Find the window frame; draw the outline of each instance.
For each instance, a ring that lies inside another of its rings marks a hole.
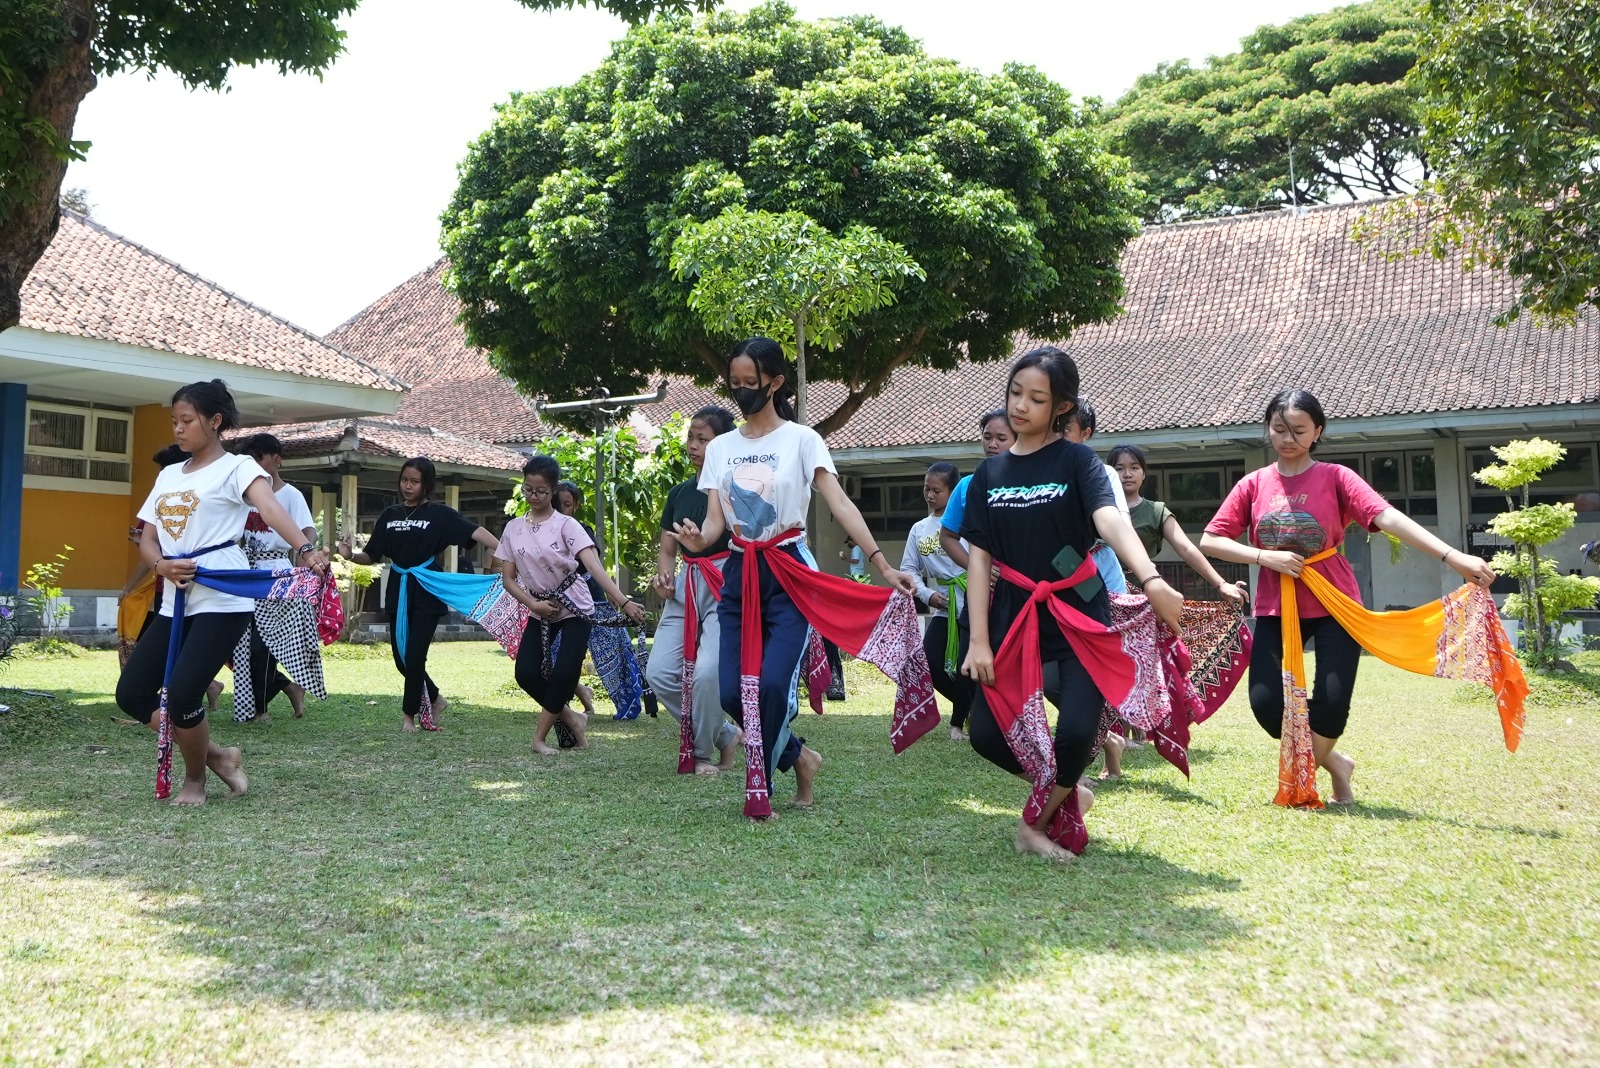
[[[25,416],[26,426],[31,429],[34,412],[41,411],[84,417],[83,444],[76,449],[32,444],[24,437],[24,457],[35,456],[84,460],[86,477],[24,473],[23,488],[30,489],[126,495],[131,493],[135,426],[133,412],[126,408],[30,398],[26,401]],[[102,451],[94,447],[99,442],[99,425],[102,420],[114,420],[125,425],[126,449],[120,453]],[[124,463],[128,468],[128,477],[123,480],[96,479],[88,476],[95,462]]]

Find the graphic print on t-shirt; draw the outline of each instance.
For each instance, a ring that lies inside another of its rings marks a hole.
[[[155,513],[164,530],[175,541],[181,541],[189,520],[199,506],[200,500],[197,494],[189,490],[163,493],[156,498]]]
[[[1054,482],[1028,486],[999,486],[990,488],[987,493],[987,502],[991,508],[1022,508],[1031,507],[1063,497],[1071,490],[1067,483]]]
[[[755,538],[777,520],[777,510],[773,502],[775,474],[772,467],[765,463],[751,462],[759,457],[749,457],[734,468],[728,486],[728,494],[732,511],[731,522],[737,534],[745,538]]]
[[[1326,533],[1315,515],[1294,506],[1306,504],[1306,494],[1297,495],[1297,499],[1291,499],[1288,495],[1280,493],[1269,498],[1266,505],[1270,510],[1259,518],[1256,530],[1258,542],[1263,548],[1290,551],[1308,557],[1321,551],[1326,543]]]

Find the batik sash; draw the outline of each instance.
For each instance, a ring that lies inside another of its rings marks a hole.
[[[230,595],[262,601],[306,600],[314,605],[322,594],[323,582],[310,569],[296,568],[274,573],[253,570],[211,569],[197,566],[192,581]],[[173,736],[168,697],[171,677],[182,645],[185,626],[187,588],[174,584],[173,613],[157,723],[158,762],[156,785],[157,800],[170,797]],[[166,559],[192,559],[234,545],[227,542],[188,553],[169,556]],[[310,655],[318,660],[317,673],[320,677],[320,657],[313,637]]]
[[[530,613],[527,608],[509,594],[499,574],[458,574],[431,570],[421,565],[405,569],[390,562],[391,569],[403,576],[409,575],[427,592],[489,633],[514,660]],[[402,578],[395,622],[395,642],[403,663],[409,637],[408,589],[411,585]],[[424,684],[419,712],[420,726],[425,730],[438,730],[427,689]]]
[[[332,578],[325,580],[316,601],[299,598],[257,601],[252,625],[242,634],[232,654],[231,667],[233,678],[233,718],[238,722],[248,722],[265,710],[265,703],[256,692],[257,685],[265,686],[268,680],[255,678],[250,668],[251,634],[257,633],[273,658],[293,681],[319,701],[327,697],[318,644],[330,644],[331,640],[319,630],[319,619],[330,598],[337,604],[337,591]],[[281,554],[259,554],[246,551],[253,569],[276,576],[290,569],[288,558]]]
[[[726,550],[711,556],[684,556],[684,629],[681,688],[680,747],[677,770],[681,774],[693,773],[695,762],[693,738],[694,688],[699,642],[699,614],[695,585],[702,581],[713,599],[720,603],[724,573],[719,565],[731,555]]]
[[[770,795],[761,730],[758,694],[763,648],[759,564],[764,558],[777,581],[810,625],[846,652],[879,668],[898,685],[890,733],[892,747],[897,754],[938,723],[939,717],[912,598],[894,591],[824,574],[782,551],[769,551],[802,538],[803,532],[796,527],[760,542],[733,536],[732,546],[745,553],[741,574],[742,615],[741,620],[740,693],[747,762],[746,816],[761,820],[771,816]]]
[[[1514,753],[1524,730],[1528,684],[1487,589],[1467,583],[1440,600],[1404,611],[1373,612],[1347,596],[1309,565],[1329,557],[1337,550],[1331,548],[1308,558],[1298,580],[1280,572],[1284,704],[1278,789],[1274,802],[1283,806],[1323,808],[1316,786],[1316,767],[1309,718],[1306,676],[1296,593],[1301,584],[1360,645],[1377,658],[1409,672],[1488,685],[1495,693],[1505,746]]]

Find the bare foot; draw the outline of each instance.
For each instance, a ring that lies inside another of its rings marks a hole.
[[[1352,804],[1354,800],[1351,783],[1356,764],[1353,759],[1335,750],[1329,754],[1327,765],[1332,781],[1332,804],[1345,805]]]
[[[254,723],[264,725],[270,725],[272,722],[270,713],[266,711],[262,711],[246,722]]]
[[[532,744],[533,751],[540,755],[557,755],[559,750],[550,746],[541,740],[535,739]]]
[[[593,716],[596,712],[594,701],[593,692],[590,687],[584,684],[579,684],[576,690],[576,693],[587,715]]]
[[[1032,854],[1063,863],[1074,860],[1074,854],[1050,840],[1048,836],[1025,823],[1019,822],[1015,843],[1016,852],[1024,854]]]
[[[733,739],[717,751],[720,758],[717,762],[717,771],[733,771],[733,761],[739,758],[739,752],[744,746],[744,731],[733,731]]]
[[[293,709],[293,718],[302,718],[304,713],[305,688],[296,683],[291,683],[284,688]]]
[[[1117,778],[1122,775],[1121,760],[1124,750],[1133,744],[1115,733],[1107,733],[1104,745],[1104,771],[1100,778],[1106,779]]]
[[[171,804],[182,806],[195,806],[204,805],[206,801],[204,781],[195,782],[186,779],[180,792],[172,798]]]
[[[720,767],[707,761],[702,761],[696,760],[694,772],[696,775],[713,776],[719,774]]]
[[[1096,797],[1088,786],[1080,782],[1077,788],[1078,792],[1079,811],[1080,817],[1086,815],[1093,806]]]
[[[744,735],[742,730],[737,730],[731,741],[719,751],[720,760],[716,766],[719,771],[728,771],[734,768],[737,755],[744,747]]]
[[[436,723],[447,709],[449,705],[448,699],[441,694],[432,703],[432,713]]]
[[[242,752],[237,746],[221,750],[220,755],[208,761],[208,768],[221,779],[228,788],[228,797],[233,798],[244,796],[248,791],[249,781],[242,764]]]
[[[218,708],[218,700],[223,689],[221,682],[214,679],[208,685],[206,689],[206,702],[209,711],[216,712]]]
[[[1108,767],[1101,772],[1097,778],[1098,781],[1105,782],[1120,779],[1123,774],[1119,771],[1113,771]]]
[[[406,733],[416,733],[418,729],[415,716],[404,713],[402,721],[402,731]]]
[[[950,730],[949,737],[951,741],[956,742],[968,740],[968,735],[959,728],[953,726]]]
[[[790,803],[797,808],[810,808],[814,803],[813,788],[816,776],[822,764],[822,757],[818,752],[807,746],[802,746],[802,751],[795,764],[796,794]]]

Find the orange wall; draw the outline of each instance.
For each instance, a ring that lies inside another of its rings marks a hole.
[[[23,489],[20,565],[25,569],[35,563],[49,561],[69,543],[75,548],[61,577],[64,589],[120,590],[138,560],[137,549],[127,539],[127,532],[149,492],[159,469],[149,460],[155,452],[172,441],[170,414],[163,405],[147,405],[135,409],[132,454],[131,490],[128,495],[33,489]]]
[[[120,590],[129,572],[127,558],[128,499],[122,495],[33,489],[22,490],[21,565],[24,570],[35,563],[52,561],[65,544],[74,547],[60,581],[65,589]]]
[[[134,409],[131,490],[126,502],[125,528],[133,524],[153,485],[159,469],[150,459],[162,448],[173,443],[172,425],[169,408],[155,403]],[[126,549],[125,569],[130,574],[139,561],[138,548],[128,542]]]

